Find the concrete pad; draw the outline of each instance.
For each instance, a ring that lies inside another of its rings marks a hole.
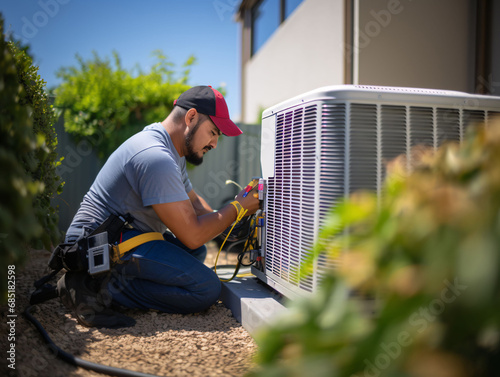
[[[258,281],[257,277],[246,277],[244,278],[238,278],[222,284],[222,289],[221,298],[224,305],[230,309],[233,315],[252,336],[256,333],[261,326],[269,324],[276,315],[286,310],[282,303],[282,297],[273,290]]]

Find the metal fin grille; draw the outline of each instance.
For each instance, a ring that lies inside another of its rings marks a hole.
[[[418,145],[434,147],[434,120],[433,109],[429,107],[410,107],[409,112],[409,126],[410,130],[409,134],[410,142],[410,146],[414,147]]]
[[[349,192],[364,189],[377,190],[377,106],[370,104],[352,104],[350,110],[350,139],[349,166]]]
[[[312,277],[298,281],[302,262],[310,256],[311,248],[318,238],[330,211],[342,197],[357,190],[366,189],[380,193],[386,171],[385,165],[397,156],[409,153],[417,144],[436,148],[447,140],[461,141],[468,124],[483,123],[492,119],[498,112],[476,109],[464,109],[406,104],[358,103],[321,99],[309,105],[300,104],[276,114],[275,128],[275,155],[274,176],[267,179],[266,239],[265,243],[266,275],[276,278],[289,289],[308,292],[313,291],[328,269],[335,268],[336,260],[321,255]]]
[[[278,115],[276,125],[275,176],[268,180],[267,221],[266,246],[266,270],[274,274],[280,278],[307,291],[312,291],[312,279],[298,280],[301,264],[309,254],[314,236],[315,169],[317,106],[309,106]]]
[[[461,132],[460,115],[458,109],[450,109],[436,108],[436,115],[437,145],[441,145],[444,141],[462,141]]]
[[[320,229],[324,227],[326,219],[330,211],[344,195],[344,186],[346,150],[346,104],[325,104],[322,106],[321,123],[321,139],[319,193],[319,225]],[[317,282],[319,282],[326,271],[336,266],[336,259],[332,259],[325,255],[320,255],[317,264]]]
[[[384,126],[381,131],[381,172],[382,178],[386,173],[386,167],[389,162],[400,155],[407,153],[407,145],[408,141],[406,124],[407,122],[407,111],[405,106],[395,106],[387,105],[381,107],[381,122]]]

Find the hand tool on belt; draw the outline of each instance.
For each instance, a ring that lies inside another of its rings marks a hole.
[[[110,271],[111,267],[120,262],[120,260],[125,254],[141,244],[156,240],[164,240],[163,234],[156,232],[150,232],[141,234],[131,238],[125,242],[119,243],[121,234],[128,229],[131,229],[130,223],[133,221],[131,216],[111,215],[98,227],[93,232],[74,243],[61,243],[54,249],[50,258],[48,264],[52,271],[49,275],[45,276],[34,283],[36,290],[31,296],[30,302],[33,304],[40,303],[52,298],[58,297],[57,292],[53,286],[47,284],[58,272],[64,268],[68,271],[86,271],[93,276],[99,275]]]

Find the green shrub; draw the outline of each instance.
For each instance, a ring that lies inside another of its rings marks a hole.
[[[32,240],[41,235],[42,229],[36,218],[32,204],[34,196],[42,191],[42,186],[41,182],[33,182],[26,170],[21,157],[33,153],[37,146],[37,141],[32,129],[32,125],[29,108],[20,103],[20,97],[25,95],[24,90],[18,81],[15,59],[11,53],[4,38],[4,29],[3,19],[0,14],[0,29],[2,36],[0,43],[0,80],[1,86],[0,107],[0,166],[2,166],[2,177],[0,184],[0,252],[2,269],[0,273],[1,301],[6,299],[7,266],[14,265],[23,260],[26,253],[26,247]]]
[[[19,94],[19,104],[30,109],[30,117],[32,121],[31,131],[36,139],[36,147],[27,153],[19,155],[32,182],[40,182],[41,191],[36,194],[33,201],[33,205],[38,223],[42,226],[43,232],[31,246],[37,248],[45,248],[49,250],[56,244],[61,241],[61,233],[58,227],[58,217],[57,208],[52,207],[51,200],[55,194],[61,193],[63,184],[56,172],[56,167],[62,162],[56,153],[57,139],[54,127],[57,117],[45,89],[46,82],[38,75],[38,67],[34,66],[32,59],[28,53],[27,48],[21,49],[14,42],[9,42],[8,47],[14,58],[18,79],[24,90]]]
[[[500,368],[500,123],[487,127],[471,128],[462,145],[446,144],[436,151],[422,150],[419,163],[410,174],[404,171],[403,157],[392,163],[380,202],[371,193],[356,193],[336,207],[320,237],[323,241],[315,247],[316,254],[323,253],[339,259],[340,267],[327,275],[320,290],[310,298],[291,303],[290,312],[256,338],[259,345],[258,366],[250,375],[262,377],[275,376],[360,376],[444,376],[477,377],[497,375]]]
[[[195,62],[195,58],[191,57],[187,60],[180,75],[176,75],[172,68],[173,64],[159,51],[154,51],[157,62],[148,73],[138,70],[136,74],[123,68],[117,53],[113,53],[113,60],[100,58],[95,52],[92,59],[86,60],[77,55],[78,66],[64,67],[58,71],[58,75],[64,82],[55,90],[56,100],[55,105],[63,111],[66,131],[74,136],[77,141],[92,135],[99,135],[101,140],[98,151],[99,158],[105,159],[124,141],[148,124],[163,120],[173,108],[173,102],[181,93],[189,88],[187,84],[191,67]]]
[[[37,74],[37,68],[32,65],[32,61],[25,49],[21,49],[12,43],[5,40],[3,19],[0,14],[0,29],[2,37],[0,43],[0,166],[2,166],[2,178],[0,182],[0,254],[2,269],[0,273],[0,301],[5,301],[7,289],[7,266],[20,267],[26,256],[28,247],[42,247],[51,248],[52,244],[60,241],[60,233],[57,227],[57,212],[49,203],[55,191],[62,187],[54,171],[59,162],[55,150],[57,140],[53,128],[54,114],[44,90],[44,83]]]

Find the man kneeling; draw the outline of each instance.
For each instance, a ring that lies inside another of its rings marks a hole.
[[[145,232],[159,232],[164,234],[164,239],[147,242],[129,251],[105,278],[93,278],[85,272],[67,272],[58,283],[59,292],[64,304],[73,310],[81,324],[88,326],[102,326],[106,327],[125,326],[131,324],[118,315],[114,317],[111,308],[115,305],[129,308],[154,309],[170,313],[192,313],[205,310],[217,301],[221,287],[219,279],[214,272],[203,264],[206,253],[205,243],[218,235],[235,221],[240,208],[248,209],[246,216],[254,213],[259,208],[259,200],[252,195],[243,196],[243,190],[235,199],[237,203],[229,204],[216,212],[193,190],[186,171],[186,161],[199,166],[205,153],[216,147],[220,135],[237,136],[243,132],[230,120],[226,103],[222,95],[210,86],[198,86],[187,90],[175,101],[173,110],[163,122],[151,124],[127,140],[109,157],[86,195],[66,234],[66,243],[75,242],[91,233],[111,215],[132,215],[132,228],[122,231],[120,243]]]

